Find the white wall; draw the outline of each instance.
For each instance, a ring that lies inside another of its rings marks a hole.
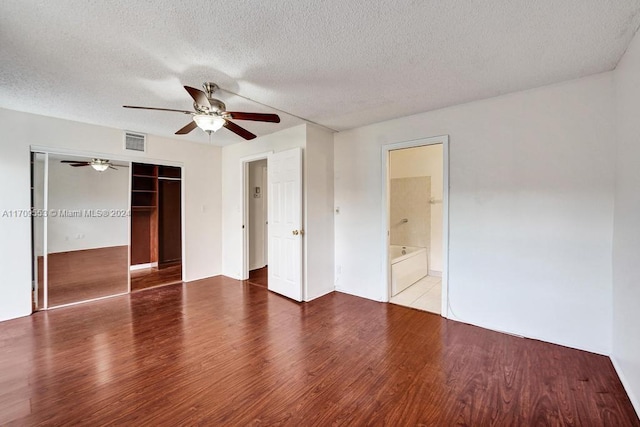
[[[431,197],[435,202],[431,204],[430,221],[430,237],[429,270],[442,273],[443,225],[443,211],[442,207],[443,193],[443,148],[441,143],[432,145],[391,151],[390,159],[393,155],[393,161],[390,160],[389,175],[390,179],[426,176],[431,176]]]
[[[611,348],[611,252],[612,248],[614,127],[613,112],[612,73],[606,73],[579,80],[384,122],[340,133],[335,136],[335,198],[342,211],[336,218],[336,288],[341,291],[383,301],[386,281],[383,271],[384,252],[381,145],[450,134],[450,234],[449,275],[450,317],[481,326],[607,354]]]
[[[640,110],[640,34],[636,34],[625,55],[615,71],[616,93],[616,113],[618,137],[616,177],[613,264],[613,361],[637,412],[640,414],[640,308],[640,272],[637,267],[640,256],[640,123],[638,119]]]
[[[180,162],[184,165],[185,231],[186,256],[185,261],[185,279],[189,281],[219,274],[221,269],[220,224],[220,203],[221,197],[220,174],[220,147],[152,136],[148,136],[148,150],[146,155],[123,151],[123,134],[121,130],[18,112],[0,108],[0,216],[0,274],[3,280],[0,284],[0,320],[27,315],[31,312],[31,277],[30,220],[26,218],[1,218],[4,210],[30,209],[30,145],[43,146],[114,158],[128,156],[141,161],[148,160]]]
[[[334,173],[333,162],[333,134],[313,126],[307,126],[307,142],[305,156],[305,194],[306,211],[305,230],[305,250],[307,254],[305,300],[308,301],[335,290],[334,279],[334,189],[333,177]]]
[[[264,171],[268,165],[266,159],[249,163],[249,230],[249,269],[251,270],[264,267],[267,263],[266,243],[267,199],[267,186],[263,179]],[[256,194],[256,187],[260,188],[260,192]]]
[[[60,159],[78,159],[71,156],[58,156],[50,155],[48,170],[49,174],[48,187],[48,209],[55,212],[94,210],[114,210],[126,213],[129,209],[129,182],[130,170],[128,166],[120,166],[116,169],[108,169],[103,172],[97,172],[91,167],[74,167],[61,163]],[[129,217],[125,215],[121,216],[92,216],[83,214],[78,217],[63,215],[48,217],[48,231],[47,247],[48,253],[54,253],[117,246],[125,246],[129,244]]]

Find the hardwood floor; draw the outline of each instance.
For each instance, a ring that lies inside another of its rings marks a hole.
[[[268,287],[268,266],[266,266],[261,268],[249,271],[249,279],[246,280],[247,283],[259,286],[266,288]]]
[[[182,281],[182,267],[181,262],[173,265],[162,268],[153,268],[131,271],[131,290],[135,291],[163,285],[175,283]]]
[[[640,426],[639,421],[607,357],[536,341],[518,338],[451,321],[412,309],[334,293],[305,304],[298,304],[262,288],[223,277],[184,284],[171,285],[86,304],[58,309],[0,323],[0,424],[17,425],[333,425],[524,426],[545,425],[604,426]]]

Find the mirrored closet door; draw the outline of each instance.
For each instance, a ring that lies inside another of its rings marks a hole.
[[[36,304],[38,308],[50,308],[129,292],[129,188],[130,170],[128,162],[111,162],[107,164],[96,159],[64,155],[35,153],[34,177],[34,208],[41,204],[46,215],[41,218],[34,214],[34,251],[36,271]],[[41,174],[44,175],[42,191],[38,188]]]

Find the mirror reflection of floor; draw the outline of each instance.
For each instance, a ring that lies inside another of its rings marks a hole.
[[[48,307],[54,307],[127,292],[128,246],[111,247],[54,253],[48,254]],[[43,286],[39,286],[39,307],[43,307],[44,301]],[[40,275],[43,270],[41,266],[43,262],[40,256],[38,260]]]
[[[135,291],[168,284],[178,283],[182,281],[182,266],[180,262],[164,266],[160,267],[162,268],[155,267],[131,271],[131,290]]]

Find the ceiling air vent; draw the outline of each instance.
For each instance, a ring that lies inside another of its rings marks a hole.
[[[130,151],[145,152],[146,150],[146,135],[142,134],[139,134],[131,132],[125,132],[125,149]]]

